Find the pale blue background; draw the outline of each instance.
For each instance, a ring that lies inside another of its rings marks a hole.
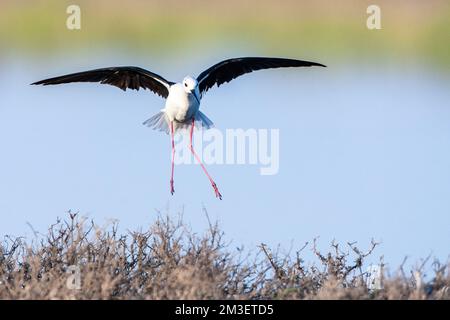
[[[262,242],[275,246],[279,243],[287,250],[319,236],[323,248],[334,238],[341,242],[358,241],[363,249],[368,247],[371,237],[383,242],[375,253],[376,257],[384,255],[385,261],[395,268],[407,254],[413,262],[430,254],[443,260],[448,258],[450,239],[450,96],[449,74],[417,63],[382,63],[378,65],[350,64],[319,60],[330,65],[327,69],[315,68],[263,71],[249,75],[209,92],[202,101],[202,109],[215,123],[217,128],[280,128],[280,174],[273,176],[260,176],[258,166],[242,165],[209,165],[210,172],[217,182],[224,197],[223,201],[216,200],[209,183],[199,167],[194,165],[176,166],[174,197],[169,194],[170,154],[169,137],[140,125],[163,106],[164,100],[146,91],[124,93],[115,87],[93,84],[76,84],[48,87],[28,86],[31,82],[56,75],[110,65],[139,65],[177,81],[188,74],[196,75],[215,61],[243,53],[212,54],[205,57],[159,58],[101,54],[77,55],[37,60],[19,57],[4,58],[0,63],[0,147],[0,235],[32,235],[26,221],[42,232],[69,209],[91,217],[100,225],[117,218],[124,229],[144,228],[156,219],[158,212],[183,213],[185,221],[197,232],[202,232],[207,224],[202,205],[206,207],[212,219],[218,219],[232,245],[253,248]]]

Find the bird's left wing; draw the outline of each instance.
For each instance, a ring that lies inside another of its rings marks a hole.
[[[113,67],[97,69],[88,71],[70,74],[47,79],[32,83],[34,85],[53,85],[74,82],[99,82],[103,84],[108,84],[113,85],[125,91],[127,89],[139,90],[140,88],[149,89],[155,93],[165,98],[168,96],[170,87],[173,83],[154,73],[138,67],[129,67]]]
[[[234,58],[225,60],[214,65],[200,74],[197,78],[199,85],[199,89],[202,94],[215,85],[219,86],[224,83],[226,83],[244,74],[263,69],[287,67],[299,67],[320,66],[325,67],[325,65],[318,63],[292,59],[260,57],[244,57],[242,58]]]

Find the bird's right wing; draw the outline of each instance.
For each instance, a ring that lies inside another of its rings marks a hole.
[[[129,67],[113,67],[97,69],[88,71],[70,74],[47,79],[32,83],[34,85],[53,85],[74,82],[99,82],[103,84],[109,84],[117,87],[125,91],[127,89],[139,90],[140,88],[149,89],[155,93],[165,98],[168,96],[170,87],[173,83],[154,73],[138,67]]]
[[[214,65],[201,73],[197,78],[199,85],[199,89],[202,94],[211,88],[215,85],[219,86],[224,83],[226,83],[242,75],[258,70],[285,67],[303,67],[318,66],[325,67],[325,65],[319,63],[301,60],[280,58],[262,57],[244,57],[242,58],[233,58],[222,61]]]

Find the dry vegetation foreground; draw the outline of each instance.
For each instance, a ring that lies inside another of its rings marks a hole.
[[[196,235],[181,221],[161,217],[145,232],[129,232],[125,235],[118,234],[117,225],[106,228],[98,228],[93,222],[89,222],[72,213],[66,221],[59,221],[50,227],[46,235],[36,234],[36,239],[28,242],[21,238],[6,237],[0,246],[0,299],[450,299],[450,277],[448,264],[433,263],[434,275],[431,281],[425,282],[422,277],[420,268],[409,276],[404,272],[396,276],[387,276],[382,273],[381,284],[377,289],[368,289],[365,261],[376,246],[376,242],[364,253],[351,243],[347,244],[344,251],[338,244],[331,243],[330,252],[322,253],[316,248],[315,241],[310,247],[318,258],[319,264],[307,266],[301,258],[304,247],[294,254],[281,255],[264,245],[260,246],[254,254],[245,254],[243,250],[233,249],[227,244],[217,224],[212,224],[204,235]]]

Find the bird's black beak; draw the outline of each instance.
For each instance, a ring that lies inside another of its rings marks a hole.
[[[195,98],[200,105],[200,101],[196,94],[195,89],[195,87],[192,91],[191,89],[191,93]]]

